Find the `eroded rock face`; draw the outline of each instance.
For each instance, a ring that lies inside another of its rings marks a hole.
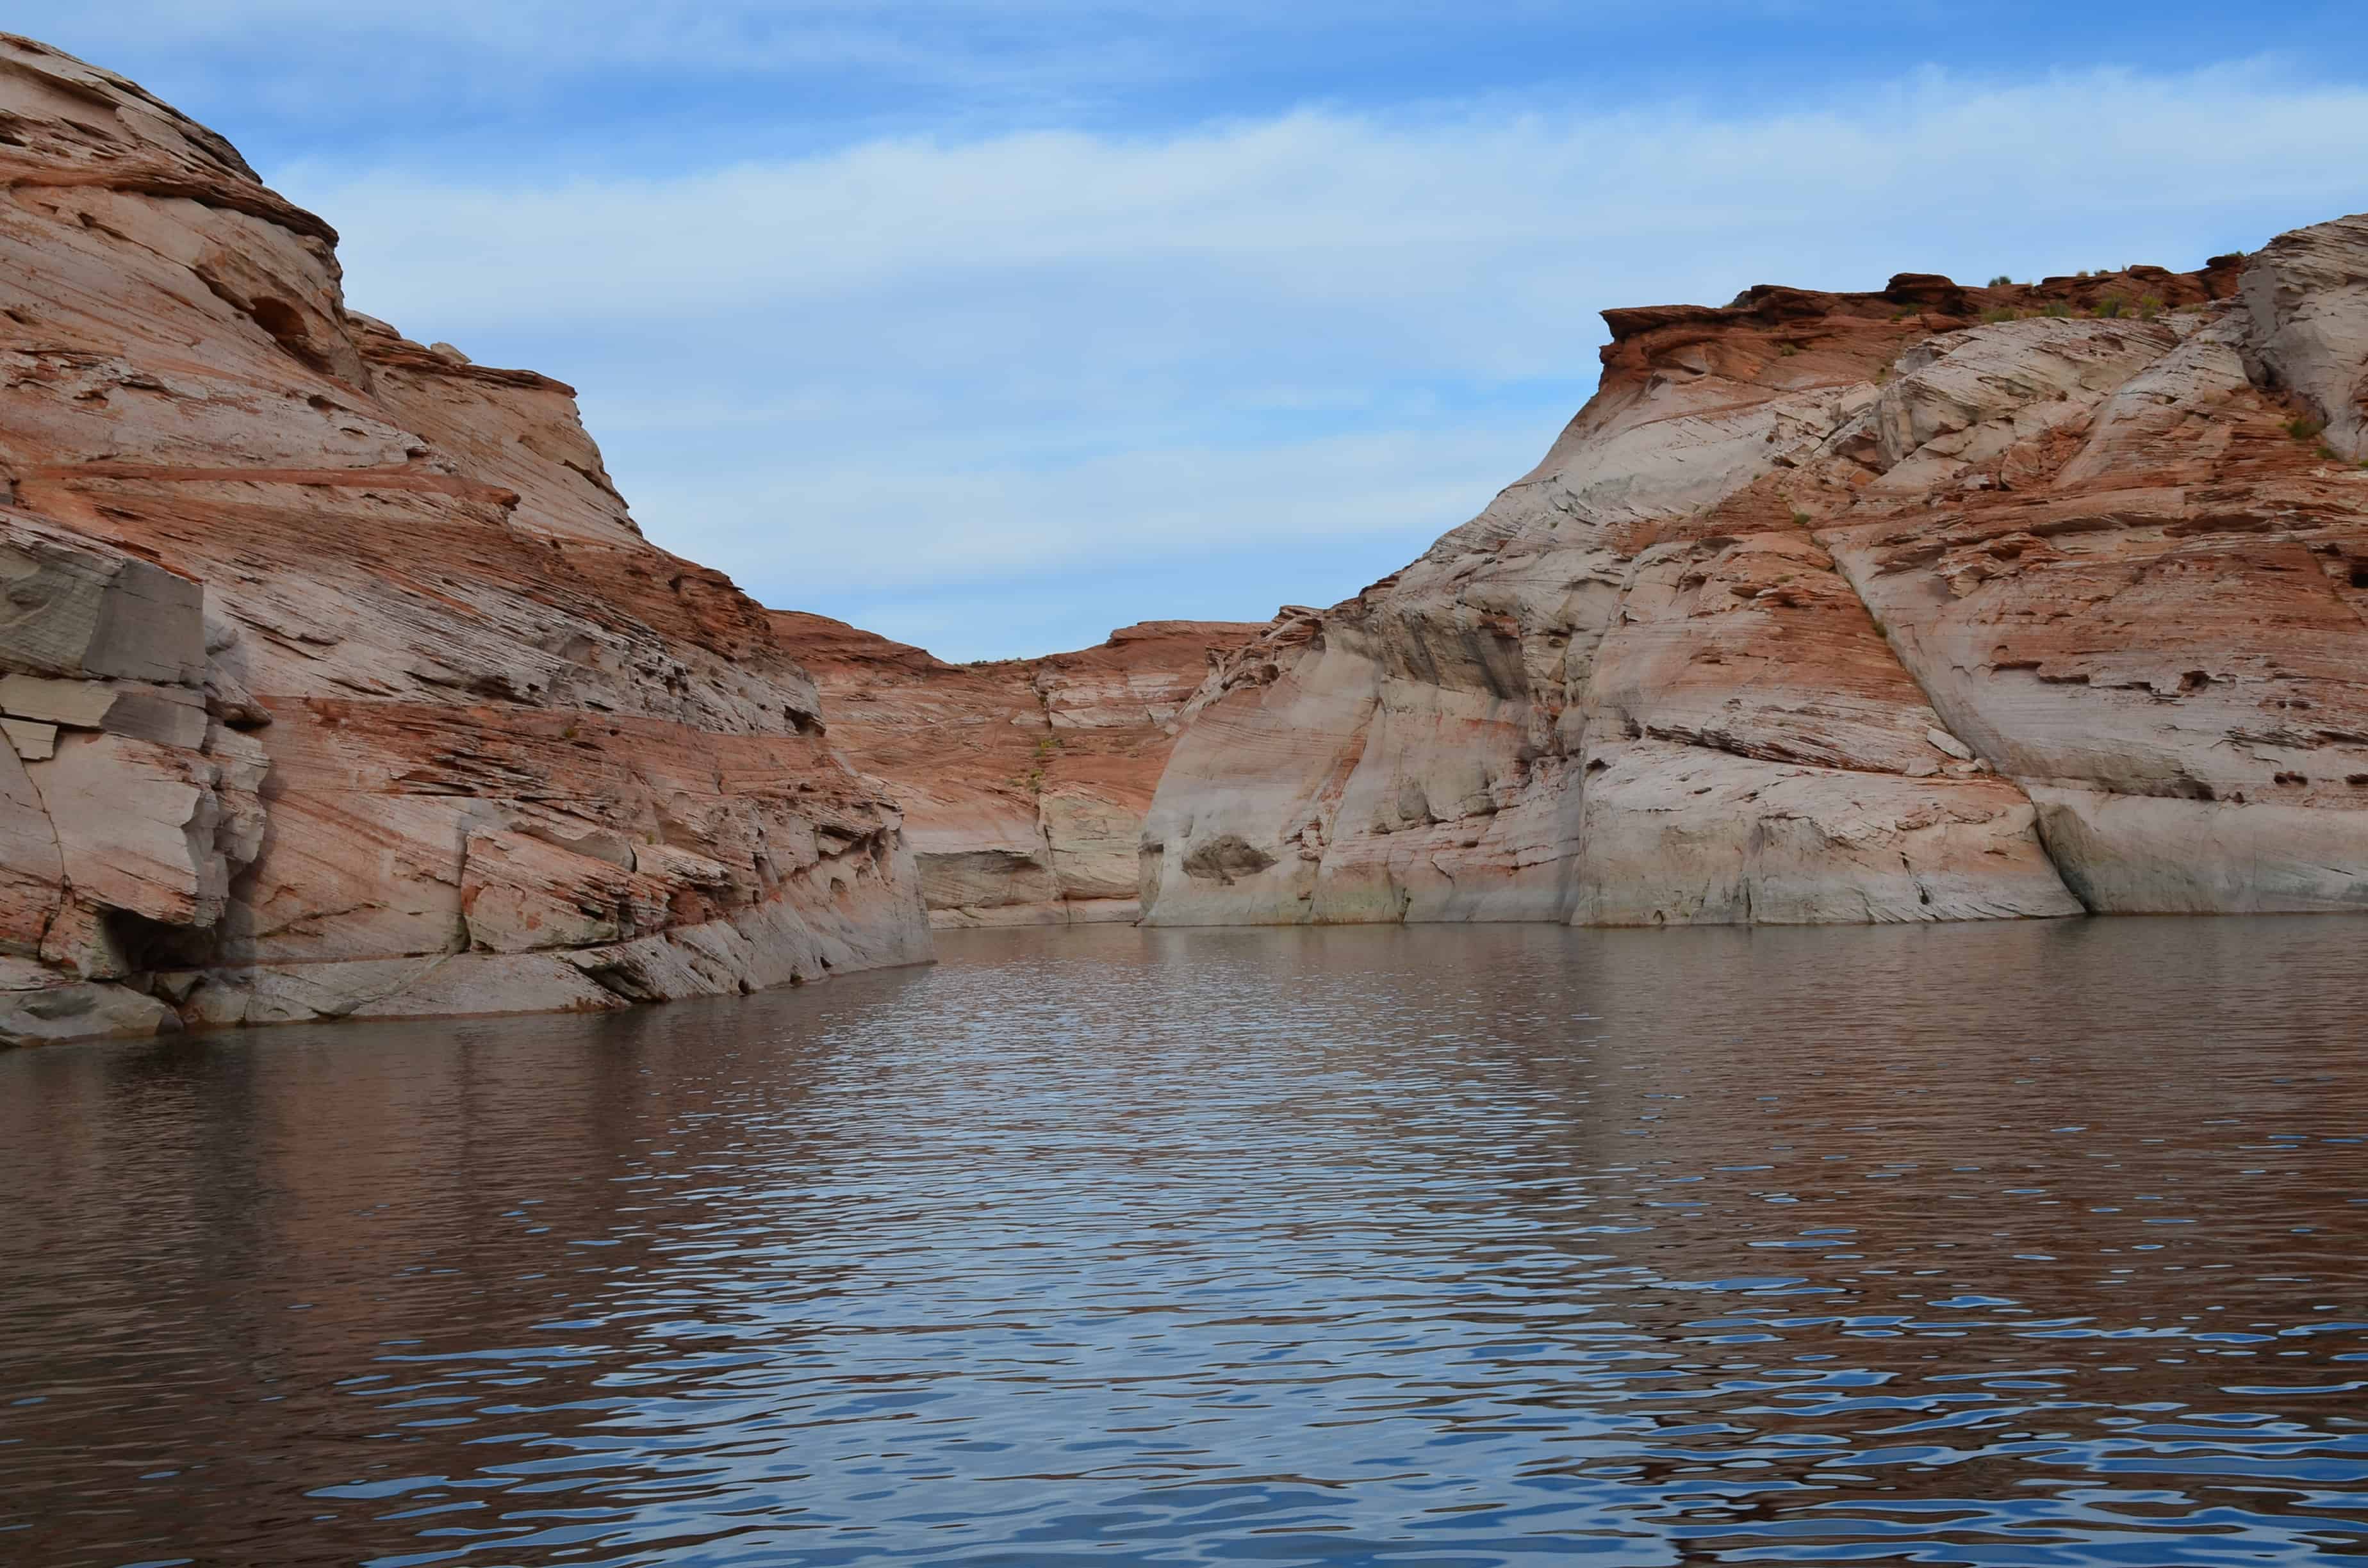
[[[1262,630],[1239,623],[1157,621],[1120,629],[1099,647],[1038,658],[960,665],[822,616],[776,611],[775,632],[815,676],[831,714],[830,737],[854,767],[882,779],[902,803],[932,923],[939,927],[1129,920],[1137,917],[1138,846],[1144,813],[1180,726],[1179,715],[1220,653]]]
[[[263,187],[229,145],[122,80],[25,40],[0,43],[0,1040],[63,1039],[191,1024],[621,1006],[632,1001],[735,991],[928,956],[918,884],[892,799],[832,756],[814,684],[728,580],[643,542],[561,383],[422,347],[343,305],[330,229]]]
[[[1918,920],[2118,911],[2368,909],[2368,217],[2312,227],[2187,275],[2154,268],[1984,290],[1905,275],[1878,295],[1752,289],[1730,306],[1612,311],[1602,386],[1538,468],[1403,572],[1330,610],[1289,610],[1205,683],[1145,823],[1145,918],[1156,923],[1565,918],[1597,924]]]
[[[2241,295],[2247,314],[2244,343],[2258,378],[2268,385],[2291,391],[2324,428],[2324,439],[2340,455],[2356,460],[2368,459],[2368,214],[2359,214],[2282,235],[2247,261]]]

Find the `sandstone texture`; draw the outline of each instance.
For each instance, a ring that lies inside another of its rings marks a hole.
[[[1259,634],[1256,624],[1156,620],[1118,630],[1099,647],[1031,659],[956,665],[823,616],[776,611],[775,635],[815,677],[831,717],[830,738],[853,767],[883,779],[901,803],[933,926],[964,926],[1132,920],[1137,918],[1138,846],[1145,812],[1180,727],[1180,715],[1221,653]]]
[[[123,80],[26,40],[0,35],[0,1041],[330,1017],[598,1008],[814,979],[832,970],[926,959],[926,916],[895,803],[833,755],[814,687],[756,606],[723,577],[644,542],[560,382],[418,345],[343,305],[332,230],[264,187],[230,145]]]
[[[2155,267],[1979,289],[1910,274],[1869,295],[1754,287],[1728,306],[1611,311],[1601,386],[1538,467],[1402,572],[1331,609],[1289,609],[1203,684],[1145,821],[1144,918],[1156,924],[1554,919],[1602,925],[1927,920],[2122,912],[2368,910],[2368,216],[2309,227],[2184,275]]]

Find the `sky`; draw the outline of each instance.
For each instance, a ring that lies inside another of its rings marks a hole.
[[[727,572],[766,604],[827,613],[960,660],[1082,647],[1144,618],[1264,619],[1281,603],[1331,604],[1402,565],[1530,468],[1595,387],[1605,307],[1728,299],[1755,282],[1872,290],[1899,270],[2024,278],[2147,261],[2180,268],[2368,203],[2368,41],[2352,0],[2288,0],[2264,26],[2218,2],[1820,5],[1802,0],[1327,0],[1078,4],[1066,0],[17,0],[6,24],[126,74],[233,139],[268,182],[338,227],[349,302],[414,336],[567,380],[648,537]]]

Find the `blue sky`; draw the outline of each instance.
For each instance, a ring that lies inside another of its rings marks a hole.
[[[568,379],[647,533],[670,549],[724,568],[765,602],[828,612],[961,659],[1077,647],[1125,621],[1168,615],[1261,619],[1281,602],[1330,603],[1400,565],[1531,465],[1593,387],[1604,306],[1727,298],[1755,281],[1866,289],[1897,269],[2020,277],[2149,260],[2180,267],[2368,203],[2368,47],[2353,4],[2285,4],[2259,22],[2220,5],[1600,3],[1075,5],[1057,0],[926,0],[915,5],[574,0],[35,2],[7,23],[126,74],[233,138],[268,179],[341,228],[350,301],[414,335]]]

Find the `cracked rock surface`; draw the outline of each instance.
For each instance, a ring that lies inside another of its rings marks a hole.
[[[264,187],[230,145],[122,79],[25,39],[0,35],[0,1040],[54,1040],[242,1022],[620,1007],[637,1001],[746,990],[928,956],[919,885],[894,800],[832,754],[814,683],[729,580],[643,541],[562,383],[419,345],[344,305],[331,228]]]

